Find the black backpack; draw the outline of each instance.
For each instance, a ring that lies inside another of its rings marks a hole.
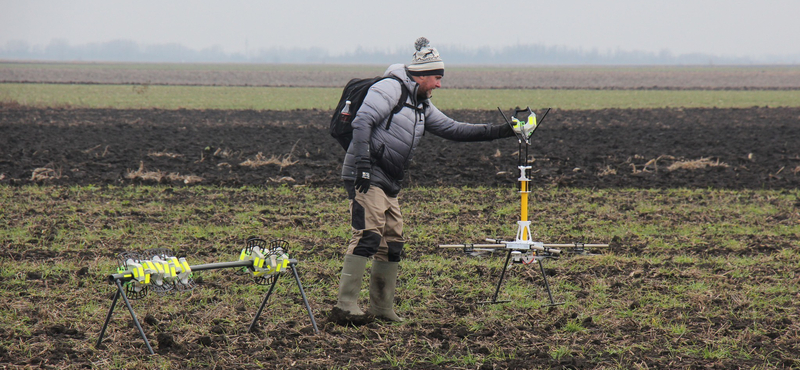
[[[346,152],[352,139],[352,122],[356,115],[370,87],[377,82],[387,78],[392,78],[400,82],[402,89],[401,98],[390,114],[387,124],[386,129],[388,129],[395,114],[402,110],[408,97],[408,90],[404,83],[398,78],[393,76],[389,77],[384,77],[380,76],[371,78],[363,79],[355,78],[349,81],[345,86],[339,102],[334,112],[330,125],[330,135],[338,141]]]

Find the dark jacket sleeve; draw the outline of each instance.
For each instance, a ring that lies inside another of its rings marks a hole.
[[[461,122],[454,120],[443,113],[434,106],[429,104],[425,114],[426,120],[426,130],[437,136],[456,141],[488,141],[500,138],[514,136],[513,130],[506,124],[491,124],[487,123],[481,124],[477,124]]]

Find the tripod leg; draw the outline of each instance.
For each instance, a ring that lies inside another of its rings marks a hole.
[[[295,267],[295,264],[290,264],[293,273],[306,308],[313,326],[315,333],[319,333],[319,331],[313,314],[309,303],[304,291],[298,274]]]
[[[265,307],[267,302],[273,291],[277,282],[279,275],[277,274],[273,277],[273,281],[258,310],[257,313],[247,331],[247,332],[251,332],[255,325],[260,315]]]
[[[550,306],[560,305],[564,303],[563,302],[557,303],[554,301],[553,296],[551,292],[551,289],[544,270],[542,261],[541,259],[537,259],[537,261],[540,267],[540,271],[542,275],[545,285],[546,290],[548,294],[550,302]]]
[[[491,302],[483,302],[486,303],[499,303],[497,300],[499,294],[500,288],[504,279],[505,274],[512,254],[512,252],[509,248],[507,255],[507,257],[503,266],[503,271],[502,269],[501,275],[498,281],[494,295]],[[507,301],[502,301],[505,302]]]
[[[101,343],[108,325],[112,316],[112,314],[120,296],[122,290],[118,290],[115,294],[103,326],[101,330],[100,334],[95,346],[96,348],[100,346]]]
[[[121,294],[126,305],[136,326],[148,349],[151,355],[155,354],[143,330],[137,317],[136,316],[134,311],[129,301],[122,285],[119,279],[116,279],[115,282],[118,288],[119,293]]]

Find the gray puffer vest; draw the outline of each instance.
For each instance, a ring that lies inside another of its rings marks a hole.
[[[397,77],[404,83],[409,92],[405,107],[393,116],[391,123],[387,130],[387,122],[392,110],[397,104],[402,94],[402,87],[396,79],[384,79],[372,85],[352,123],[353,137],[344,159],[342,171],[342,180],[354,182],[357,168],[361,166],[369,166],[371,170],[371,185],[380,187],[388,195],[394,197],[400,192],[406,169],[413,157],[414,151],[426,130],[437,136],[456,141],[486,141],[501,137],[501,127],[490,124],[475,124],[459,122],[448,117],[431,104],[429,98],[418,102],[417,91],[419,86],[407,73],[405,66],[401,64],[396,64],[389,67],[383,75]]]

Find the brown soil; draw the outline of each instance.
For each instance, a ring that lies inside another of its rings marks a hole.
[[[325,131],[330,112],[313,110],[284,112],[272,111],[40,109],[5,106],[0,111],[0,183],[19,185],[38,183],[64,185],[154,183],[236,186],[286,183],[291,185],[338,186],[343,151]],[[726,188],[730,189],[797,188],[800,182],[800,108],[752,108],[748,109],[657,109],[639,110],[551,111],[533,138],[533,146],[527,151],[533,167],[531,177],[535,184],[598,188]],[[509,185],[517,182],[517,141],[510,139],[479,143],[456,143],[428,134],[422,141],[408,172],[407,185],[421,186],[454,185],[485,186]],[[499,122],[503,119],[497,111],[447,111],[452,118],[469,122]]]

